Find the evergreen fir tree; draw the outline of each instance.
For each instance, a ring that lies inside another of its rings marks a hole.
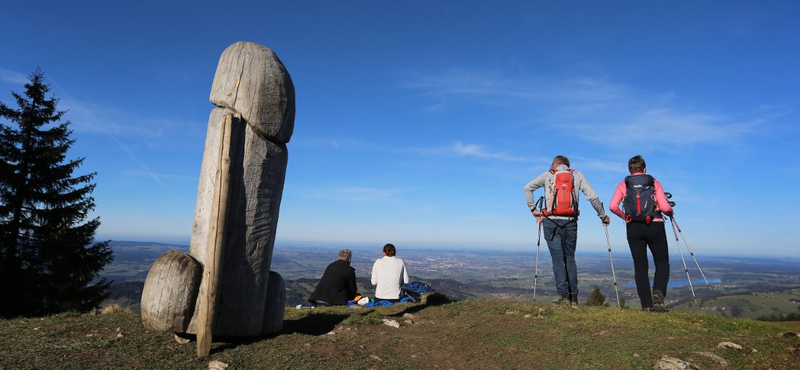
[[[24,96],[11,92],[19,108],[15,110],[0,102],[0,116],[16,124],[17,128],[0,123],[0,295],[3,299],[0,309],[0,317],[33,316],[72,310],[84,312],[96,307],[108,296],[107,289],[110,284],[105,278],[96,280],[101,270],[114,259],[108,241],[94,243],[94,235],[100,224],[99,218],[87,219],[94,206],[94,199],[91,195],[95,185],[91,183],[96,172],[73,177],[73,173],[82,163],[84,158],[68,160],[67,153],[74,141],[70,136],[69,121],[60,122],[65,112],[57,110],[58,100],[53,97],[46,98],[50,86],[44,84],[43,74],[38,68],[26,83]]]
[[[630,307],[628,307],[626,299],[622,296],[620,296],[619,299],[619,305],[620,309],[627,309]]]
[[[600,286],[595,285],[593,290],[588,297],[586,305],[589,306],[608,306],[606,302],[606,296],[602,292],[599,287]]]

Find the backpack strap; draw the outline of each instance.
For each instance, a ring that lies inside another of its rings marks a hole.
[[[577,218],[569,218],[566,223],[562,225],[552,220],[545,216],[544,218],[554,223],[555,225],[549,239],[550,240],[552,241],[554,239],[555,235],[559,228],[565,228],[568,224],[573,222],[577,222]]]
[[[556,203],[556,199],[558,195],[557,189],[555,187],[555,175],[558,171],[551,168],[549,171],[553,176],[552,180],[553,182],[551,188],[551,201],[549,205],[553,209],[540,209],[546,217],[549,212],[549,215],[553,215],[555,208]],[[578,190],[574,187],[574,169],[569,168],[565,171],[560,172],[569,172],[572,185],[572,192],[571,196],[573,203],[574,208],[577,213],[574,217],[576,219],[579,214],[578,210],[577,194]],[[547,204],[546,200],[544,204]],[[571,215],[570,218],[574,218]]]
[[[630,194],[631,186],[635,178],[637,182],[636,184],[646,186],[653,191],[651,202],[652,213],[645,215],[644,223],[649,224],[657,217],[661,217],[660,212],[655,210],[656,205],[655,194],[655,178],[648,174],[643,174],[639,175],[631,175],[626,177],[624,181],[626,186],[626,192],[625,199],[634,195]],[[629,210],[625,209],[625,219],[626,223],[632,222],[633,220]],[[636,195],[636,209],[641,211],[641,199],[638,193]]]
[[[545,200],[545,196],[541,196],[536,203],[536,205],[542,213],[542,217],[547,220],[553,222],[555,226],[550,236],[549,240],[553,240],[556,232],[560,228],[564,228],[568,224],[572,222],[577,222],[577,217],[572,217],[568,219],[566,224],[562,225],[549,218],[548,215],[541,211],[544,206]]]

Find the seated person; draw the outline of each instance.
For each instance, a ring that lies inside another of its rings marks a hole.
[[[383,248],[383,257],[379,259],[374,263],[372,271],[371,283],[376,286],[375,300],[378,301],[382,300],[394,303],[401,301],[401,285],[409,282],[409,276],[404,261],[396,256],[396,247],[392,244],[386,244]]]
[[[308,300],[313,306],[346,305],[348,300],[353,300],[357,294],[356,277],[354,268],[350,266],[352,256],[352,252],[348,248],[338,252],[338,259],[330,264],[327,267],[315,290]]]

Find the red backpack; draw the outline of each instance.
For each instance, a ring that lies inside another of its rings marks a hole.
[[[577,217],[579,214],[577,198],[575,192],[574,184],[573,169],[556,173],[553,169],[549,171],[555,175],[554,184],[552,188],[552,197],[547,207],[543,212],[546,216],[560,216]]]

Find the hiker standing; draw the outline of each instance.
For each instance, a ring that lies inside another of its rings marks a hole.
[[[577,227],[579,190],[583,192],[587,199],[591,203],[602,223],[607,226],[610,221],[604,210],[603,204],[581,172],[570,169],[570,161],[566,156],[558,155],[553,160],[550,170],[545,172],[525,185],[524,190],[528,207],[544,229],[545,236],[551,256],[557,291],[560,296],[553,302],[558,303],[567,301],[574,305],[578,304],[578,289],[577,268],[575,260],[575,255],[577,240]],[[541,209],[537,210],[533,194],[537,189],[545,187],[545,196],[540,201]]]
[[[636,287],[641,303],[642,310],[647,311],[653,310],[660,311],[665,310],[665,298],[669,276],[669,263],[668,246],[663,215],[672,216],[674,212],[666,197],[661,184],[651,176],[646,173],[646,162],[639,154],[629,159],[628,166],[630,174],[617,187],[611,201],[610,210],[626,221],[627,237],[634,265]],[[648,271],[649,264],[647,253],[648,246],[652,254],[655,267],[652,296]],[[621,202],[625,211],[619,208]]]
[[[352,253],[350,249],[345,249],[338,252],[338,256],[337,260],[329,264],[314,291],[308,300],[314,306],[345,305],[357,295],[357,290],[355,270],[351,265]]]
[[[400,301],[401,297],[401,285],[409,283],[409,276],[403,260],[396,256],[396,247],[392,244],[386,244],[383,248],[383,257],[375,261],[372,271],[371,283],[376,286],[375,300],[383,300],[395,303]]]

